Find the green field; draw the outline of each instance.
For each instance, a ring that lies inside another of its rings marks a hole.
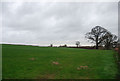
[[[117,65],[113,56],[114,55],[114,51],[110,50],[90,50],[84,49],[70,48],[66,48],[48,47],[43,47],[31,46],[13,45],[2,45],[2,65],[3,76],[2,74],[3,79],[112,79],[116,78],[116,75],[118,71],[117,69]],[[81,66],[89,66],[86,68],[79,69],[77,68]],[[60,64],[53,64],[53,62],[57,62]]]

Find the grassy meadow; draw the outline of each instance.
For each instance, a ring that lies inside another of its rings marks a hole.
[[[84,49],[70,48],[66,48],[48,47],[28,46],[18,45],[9,45],[6,44],[2,45],[2,68],[3,73],[2,75],[3,79],[112,79],[116,78],[116,75],[118,71],[117,69],[117,65],[113,56],[114,55],[114,51],[110,50],[94,50]],[[54,62],[56,62],[59,64],[54,64]],[[87,66],[85,68],[81,67],[83,66]]]

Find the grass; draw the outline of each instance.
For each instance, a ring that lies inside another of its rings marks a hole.
[[[85,49],[67,48],[61,48],[43,47],[31,46],[13,45],[2,45],[2,58],[3,76],[2,74],[3,79],[113,79],[115,78],[118,71],[117,68],[117,64],[116,66],[115,60],[113,56],[114,52],[111,50],[91,50]],[[86,69],[77,70],[77,68],[80,66],[88,66],[88,68]],[[53,64],[54,61],[60,63],[57,65]],[[31,58],[34,58],[32,61]]]

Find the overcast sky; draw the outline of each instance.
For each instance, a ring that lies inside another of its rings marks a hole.
[[[3,3],[2,4],[2,43],[27,44],[42,45],[51,45],[49,44],[57,45],[61,45],[65,44],[70,45],[75,45],[75,41],[78,41],[78,39],[81,43],[81,45],[91,45],[91,43],[89,43],[85,37],[85,34],[91,30],[94,27],[98,25],[103,27],[105,28],[114,34],[118,35],[118,3],[116,2],[93,2],[95,3],[89,2],[84,3],[82,2],[55,2],[39,3],[31,2],[15,3],[9,2],[5,2]]]

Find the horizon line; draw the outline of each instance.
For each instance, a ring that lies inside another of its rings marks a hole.
[[[0,44],[5,44],[18,45],[26,45],[37,46],[41,46],[46,47],[50,46],[50,44],[48,45],[43,45],[35,44],[31,44],[19,43],[6,43],[0,42]],[[53,47],[56,46],[57,47],[66,45],[70,47],[71,46],[77,46],[75,45],[63,44],[55,45],[57,44],[54,45],[53,43]],[[79,45],[82,46],[95,46],[93,45]]]

